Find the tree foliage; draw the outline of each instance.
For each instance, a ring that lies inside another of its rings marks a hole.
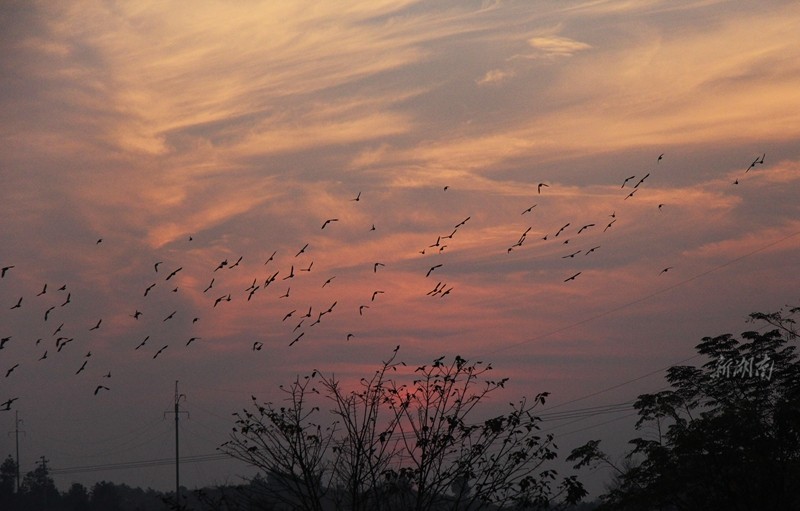
[[[768,314],[751,313],[750,322],[762,325],[767,332],[746,331],[739,341],[729,334],[704,338],[696,347],[698,353],[710,358],[702,367],[678,366],[670,368],[667,374],[670,390],[640,396],[634,405],[638,412],[637,430],[654,427],[654,434],[633,439],[628,458],[642,461],[626,470],[619,469],[599,447],[599,440],[594,440],[574,450],[567,459],[578,463],[574,466],[605,464],[615,468],[617,483],[602,499],[607,509],[633,510],[646,509],[716,509],[739,510],[766,509],[800,509],[800,494],[796,492],[800,473],[800,366],[793,341],[798,338],[793,317],[800,309],[795,307]]]
[[[360,510],[415,510],[511,508],[541,508],[557,502],[576,503],[585,493],[575,477],[566,478],[554,489],[557,473],[544,465],[557,456],[552,435],[539,435],[538,418],[532,414],[536,406],[544,403],[547,393],[538,394],[531,403],[523,398],[503,414],[481,418],[479,405],[505,386],[507,379],[489,379],[490,366],[479,362],[472,363],[458,356],[448,363],[443,356],[410,372],[403,363],[395,361],[398,349],[369,379],[363,378],[351,389],[347,383],[316,371],[281,388],[286,395],[284,403],[260,403],[253,396],[251,408],[239,412],[230,439],[220,449],[259,468],[268,476],[261,489],[266,500],[280,502],[291,508],[314,510],[329,508]],[[326,404],[330,413],[322,411]]]

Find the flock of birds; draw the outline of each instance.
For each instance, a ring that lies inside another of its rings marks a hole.
[[[184,350],[203,342],[202,329],[204,317],[187,313],[168,299],[186,291],[183,283],[206,282],[189,290],[193,299],[204,301],[211,313],[222,314],[231,301],[256,302],[264,295],[271,296],[281,308],[275,318],[282,326],[286,344],[290,347],[307,340],[315,333],[315,327],[340,311],[335,293],[337,275],[325,273],[316,282],[308,276],[324,272],[324,264],[314,265],[314,239],[283,254],[276,250],[254,263],[259,269],[246,280],[251,283],[247,288],[235,287],[242,279],[230,277],[237,271],[244,271],[245,255],[223,258],[207,269],[205,275],[194,274],[191,279],[181,280],[190,269],[184,269],[187,262],[153,261],[142,289],[131,291],[127,329],[146,323],[145,333],[127,348],[134,354],[156,360],[169,350],[175,351],[169,324],[181,321],[180,331],[192,330],[192,334],[181,341]],[[68,359],[77,378],[94,374],[93,393],[97,395],[111,390],[112,371],[106,367],[98,370],[93,367],[91,347],[94,339],[102,333],[109,321],[100,316],[88,324],[79,324],[70,317],[70,308],[81,298],[69,284],[46,282],[33,294],[9,298],[4,315],[35,309],[34,324],[22,335],[12,332],[0,332],[0,364],[5,364],[4,377],[0,386],[7,394],[13,378],[30,364],[45,364],[69,351],[74,354]],[[562,259],[576,263],[572,271],[563,275],[563,283],[575,282],[583,273],[580,264],[602,248],[597,238],[614,227],[618,219],[616,211],[610,211],[606,218],[577,222],[573,219],[559,224],[539,238],[536,242],[563,245]],[[416,251],[425,259],[457,248],[458,234],[469,227],[472,216],[468,216]],[[446,262],[428,260],[419,275],[432,282],[424,296],[443,299],[453,294],[455,287],[439,277],[447,274]],[[641,176],[631,175],[620,182],[620,197],[622,201],[632,200],[643,189],[655,170]],[[371,307],[378,307],[386,290],[376,286],[350,314],[367,315]],[[292,301],[293,289],[312,285],[318,288],[313,293],[315,300],[324,295],[321,304]],[[503,249],[507,254],[529,245],[533,226],[528,226]],[[18,265],[5,263],[0,269],[0,299],[5,300],[4,284],[17,277]],[[22,360],[10,360],[4,356],[15,343],[37,350]],[[269,340],[246,340],[247,349],[257,352],[269,347]],[[334,231],[339,217],[321,219],[320,233]],[[369,266],[372,274],[390,271],[385,262],[375,261]],[[13,396],[0,403],[0,411],[9,411],[21,396]],[[524,218],[535,215],[539,203],[533,203],[519,213]],[[540,182],[536,194],[542,196],[552,190],[548,183]],[[765,154],[752,161],[745,173],[764,163]],[[359,191],[350,201],[358,205],[363,199]],[[352,332],[343,332],[342,337],[348,341],[357,336]],[[106,243],[101,237],[94,242],[100,251]],[[672,270],[673,265],[660,270],[659,275]],[[656,158],[656,169],[663,160],[662,154]],[[368,230],[376,231],[374,222]],[[586,237],[593,231],[597,236]]]

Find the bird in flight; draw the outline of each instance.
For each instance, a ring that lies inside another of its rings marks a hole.
[[[110,388],[106,386],[102,385],[98,385],[95,390],[93,395],[97,395],[101,389],[106,390],[110,390]]]
[[[150,337],[148,334],[143,340],[135,349],[136,350],[137,350],[146,344],[146,343]]]
[[[568,223],[561,227],[555,235],[555,237],[558,237],[559,234],[571,224],[569,223]]]
[[[649,177],[650,173],[648,173],[638,181],[634,187],[634,188],[638,188],[639,184],[640,185]]]
[[[590,223],[583,226],[579,229],[578,234],[579,234],[584,230],[594,226],[596,225],[594,223]]]
[[[20,297],[16,304],[10,308],[11,310],[19,308],[21,308],[21,304],[23,299],[23,297]]]
[[[354,337],[354,334],[350,333],[348,333],[346,337],[347,342],[348,341],[353,337]]]
[[[199,337],[192,337],[187,341],[186,346],[189,346],[192,342],[202,339]]]
[[[153,359],[154,359],[160,355],[168,346],[169,345],[166,345],[161,348],[154,354]]]
[[[5,411],[9,411],[11,406],[18,398],[16,396],[15,398],[11,398],[4,402],[4,403],[0,404],[0,410]]]
[[[593,252],[597,249],[601,247],[600,246],[596,246],[594,247],[593,247],[586,252],[585,255],[587,255]]]
[[[82,372],[85,368],[87,364],[88,360],[85,360],[78,370],[77,369],[76,375]]]
[[[296,311],[296,310],[297,309],[293,310],[288,313],[283,317],[282,321],[284,321],[292,316]]]
[[[624,180],[622,185],[621,188],[624,188],[628,181],[633,180],[636,176],[634,175],[629,177]]]
[[[540,195],[542,187],[548,187],[550,186],[545,183],[539,183],[537,187],[537,193],[539,193]]]
[[[304,332],[302,332],[288,345],[290,346],[294,345],[297,342],[304,336]]]
[[[311,261],[308,267],[309,268],[300,268],[299,271],[303,271],[310,272],[311,270],[313,265],[313,261]]]
[[[336,277],[334,276],[328,279],[323,283],[322,288],[323,288],[329,284],[330,284],[333,279]]]
[[[303,253],[304,253],[309,244],[307,242],[294,257],[297,257]]]
[[[765,153],[759,158],[757,157],[750,165],[746,171],[745,172],[745,173],[749,172],[749,170],[755,167],[755,165],[764,163]]]
[[[169,280],[174,276],[180,271],[182,270],[182,267],[179,267],[168,275],[165,280]]]
[[[441,263],[431,267],[426,274],[426,278],[427,277],[436,269],[442,267],[442,265]]]
[[[522,215],[532,212],[532,209],[536,207],[538,205],[536,204],[535,204],[524,210],[523,211],[521,214]]]
[[[562,258],[575,258],[573,257],[581,252],[581,250],[579,250],[575,252],[568,255],[562,256]]]
[[[44,284],[44,286],[41,292],[36,295],[36,296],[40,296],[46,293],[47,288],[47,284]]]
[[[385,292],[381,290],[377,290],[373,292],[372,296],[371,301],[374,301],[377,295],[379,294],[383,294]]]
[[[671,266],[669,267],[667,267],[660,271],[659,275],[667,272],[674,267]]]
[[[634,195],[637,190],[635,187],[625,198],[624,200],[626,200]]]
[[[6,378],[8,378],[11,373],[19,366],[19,363],[17,363],[9,369],[7,371],[5,375]]]
[[[252,350],[255,351],[260,351],[262,348],[264,343],[257,341],[253,343]]]
[[[3,267],[0,270],[0,278],[4,278],[7,272],[11,269],[15,267],[14,265],[11,265]]]
[[[290,274],[283,278],[282,280],[286,280],[294,277],[294,268],[292,264],[290,271]]]
[[[228,263],[227,258],[222,261],[219,264],[215,269],[214,272],[228,265]]]
[[[454,228],[457,229],[461,226],[465,225],[468,220],[470,220],[471,216],[469,216],[464,219],[464,220],[457,224],[456,224]],[[450,236],[452,239],[452,234]],[[455,231],[454,232],[455,234]]]
[[[214,283],[215,279],[213,277],[212,279],[207,287],[203,290],[204,293],[211,289]]]
[[[44,320],[47,321],[50,312],[55,309],[55,306],[51,306],[51,307],[47,309],[44,316]]]
[[[322,229],[324,229],[329,223],[338,221],[338,218],[336,218],[326,219],[321,228]]]
[[[360,305],[359,308],[359,315],[362,316],[363,316],[363,310],[370,307],[367,305]]]
[[[266,265],[267,264],[271,261],[273,261],[275,256],[277,252],[278,251],[274,251],[273,253],[267,260],[264,264]]]
[[[284,295],[282,295],[278,298],[288,298],[289,296],[290,291],[290,287],[289,287]]]
[[[154,283],[152,284],[146,288],[145,292],[144,293],[145,298],[153,287],[155,287],[156,283]]]
[[[163,261],[159,261],[159,262],[154,263],[154,268],[155,272],[158,272],[158,268],[160,264],[163,264]]]
[[[98,320],[97,324],[88,330],[91,331],[96,330],[100,328],[100,325],[102,321],[102,319]]]
[[[241,262],[243,258],[243,256],[240,256],[236,262],[234,264],[229,266],[229,269],[232,269],[238,266]]]
[[[174,311],[171,313],[162,320],[162,322],[166,322],[168,320],[173,318],[177,311]]]
[[[664,153],[662,153],[658,156],[657,161],[657,163],[661,161],[663,159]]]
[[[376,273],[379,266],[381,267],[385,267],[385,264],[379,262],[375,262],[377,263],[374,263],[373,268],[374,273]]]
[[[577,272],[577,273],[568,278],[563,281],[565,282],[569,282],[567,281],[575,280],[576,277],[582,273],[583,272]]]
[[[359,191],[356,197],[350,200],[353,201],[360,201],[361,192]]]
[[[606,226],[603,232],[607,231],[613,224],[614,223],[616,222],[616,218],[615,218]]]

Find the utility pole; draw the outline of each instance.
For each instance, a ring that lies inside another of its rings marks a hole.
[[[14,432],[15,436],[16,452],[16,469],[15,478],[16,488],[16,492],[19,493],[20,483],[20,468],[19,445],[19,434],[21,433],[25,434],[26,433],[18,428],[23,421],[18,417],[18,412],[19,411],[15,410],[15,428]],[[10,436],[11,432],[8,433]]]
[[[20,468],[19,445],[19,432],[20,434],[19,426],[22,421],[18,416],[18,412],[19,411],[15,410],[15,432],[16,454],[16,493],[19,493],[20,485]],[[26,432],[22,431],[23,435]]]
[[[176,509],[180,511],[180,480],[179,457],[179,418],[181,413],[186,413],[188,418],[188,412],[181,412],[179,406],[181,398],[186,399],[186,394],[179,394],[178,387],[178,379],[175,382],[174,407],[174,411],[170,412],[164,412],[165,417],[168,413],[174,413],[175,421],[175,489]]]

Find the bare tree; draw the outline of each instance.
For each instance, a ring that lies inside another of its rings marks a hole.
[[[263,494],[268,500],[298,509],[396,510],[482,509],[535,508],[578,502],[586,493],[575,477],[564,478],[557,488],[551,488],[558,474],[544,465],[556,456],[552,435],[541,436],[533,408],[544,403],[547,393],[538,394],[531,404],[524,398],[510,405],[508,413],[481,419],[478,405],[504,386],[508,379],[495,380],[487,378],[492,366],[479,362],[471,363],[457,355],[450,363],[441,357],[412,371],[396,360],[398,348],[369,379],[363,378],[349,389],[342,381],[315,371],[284,389],[287,405],[259,404],[253,396],[253,409],[239,412],[230,439],[220,449],[263,470],[268,475]],[[320,421],[323,400],[333,404],[327,422]]]

